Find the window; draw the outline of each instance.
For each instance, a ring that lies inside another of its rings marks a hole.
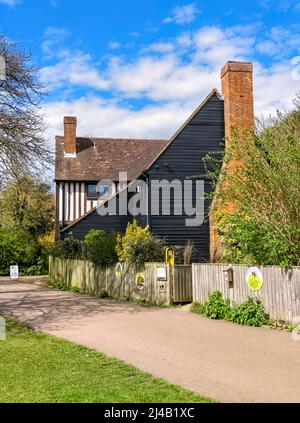
[[[105,195],[108,193],[108,185],[106,184],[100,184],[100,191],[98,185],[98,191],[97,189],[97,184],[95,183],[91,183],[93,184],[88,184],[87,189],[87,197],[90,199],[96,199]]]
[[[88,184],[87,189],[87,197],[90,198],[97,198],[97,184]]]

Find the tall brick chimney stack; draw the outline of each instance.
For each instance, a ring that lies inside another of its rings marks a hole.
[[[240,132],[246,129],[250,130],[254,129],[253,83],[253,67],[251,63],[247,62],[242,62],[228,61],[223,67],[221,71],[222,93],[224,100],[225,143],[225,147],[228,146],[234,130]],[[222,255],[222,245],[218,235],[216,223],[217,219],[217,211],[228,212],[232,212],[236,209],[234,203],[224,204],[215,200],[210,217],[210,258],[212,262],[219,261]],[[233,162],[228,162],[224,170],[229,173],[231,169],[241,165],[241,163]],[[219,189],[222,189],[222,183],[219,181]]]
[[[72,116],[65,116],[64,119],[64,151],[65,157],[69,157],[72,158],[76,157],[76,136],[77,118]]]
[[[246,62],[242,62],[228,61],[223,67],[221,71],[222,90],[222,94],[224,98],[225,130],[225,136],[227,140],[231,137],[233,129],[239,130],[250,129],[254,129],[254,117],[253,94],[253,68],[252,63]]]

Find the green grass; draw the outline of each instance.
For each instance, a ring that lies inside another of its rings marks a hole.
[[[141,402],[214,402],[214,401],[154,377],[116,359],[110,358],[93,350],[41,333],[35,332],[28,328],[11,320],[7,320],[7,341],[0,341],[0,402]]]

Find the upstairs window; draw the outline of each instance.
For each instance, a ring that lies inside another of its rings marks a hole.
[[[92,183],[87,185],[87,195],[88,199],[97,199],[108,193],[108,185],[104,184],[100,184],[100,190],[98,185],[98,191],[97,189],[97,185],[96,183]]]

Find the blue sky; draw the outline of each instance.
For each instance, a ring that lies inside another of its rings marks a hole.
[[[62,119],[65,114],[77,115],[79,135],[168,138],[192,112],[206,95],[215,87],[220,89],[219,73],[222,66],[227,60],[252,60],[255,71],[255,110],[257,115],[273,113],[277,108],[286,109],[292,108],[292,98],[300,88],[300,0],[260,0],[248,2],[234,1],[208,1],[138,0],[77,1],[65,0],[0,0],[0,31],[12,39],[23,43],[32,53],[34,62],[40,67],[40,74],[49,94],[43,107],[48,124],[48,135],[49,139],[62,132]]]

